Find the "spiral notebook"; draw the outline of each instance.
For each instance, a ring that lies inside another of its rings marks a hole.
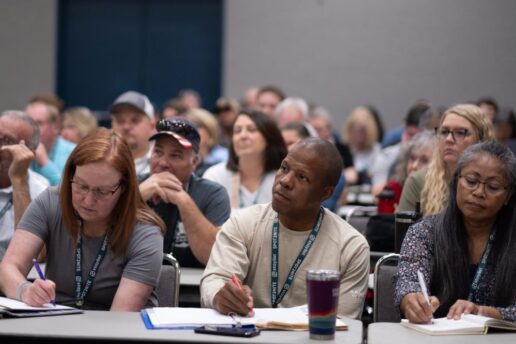
[[[254,317],[244,317],[223,315],[212,309],[198,308],[163,307],[151,308],[142,310],[141,315],[147,329],[191,329],[205,325],[220,326],[232,326],[236,325],[245,326],[253,325],[261,329],[294,330],[308,330],[308,317],[305,309],[306,307],[280,308],[254,308],[255,313]],[[347,330],[348,326],[341,320],[337,319],[336,330]]]

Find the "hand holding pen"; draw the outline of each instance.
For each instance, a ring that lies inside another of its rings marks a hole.
[[[252,292],[248,286],[242,286],[237,277],[233,275],[230,280],[226,282],[222,288],[218,291],[213,300],[213,306],[219,313],[224,314],[234,313],[245,316],[254,316]]]
[[[43,304],[52,303],[55,307],[55,283],[46,279],[39,265],[35,259],[33,259],[33,264],[39,278],[35,280],[30,287],[28,287],[24,294],[24,302],[31,306],[42,306]]]
[[[432,322],[433,316],[433,312],[439,307],[440,303],[437,297],[428,295],[426,284],[422,273],[419,271],[417,272],[418,282],[422,292],[415,292],[406,294],[401,301],[400,307],[404,315],[410,322],[423,324]]]

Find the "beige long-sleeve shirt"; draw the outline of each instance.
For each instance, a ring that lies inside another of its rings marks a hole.
[[[213,307],[213,299],[216,294],[230,278],[234,274],[247,285],[252,288],[255,308],[271,307],[271,239],[273,222],[277,214],[268,203],[244,209],[234,214],[223,226],[218,235],[208,263],[201,281],[201,302],[204,307]],[[300,266],[290,288],[278,306],[283,307],[292,307],[306,304],[306,271],[314,269],[328,269],[340,271],[339,314],[358,319],[362,311],[369,272],[369,247],[364,237],[337,215],[325,209],[325,214],[320,231],[308,254]],[[310,231],[299,232],[288,229],[280,223],[279,240],[279,290],[281,290],[292,265],[296,259],[308,236]]]

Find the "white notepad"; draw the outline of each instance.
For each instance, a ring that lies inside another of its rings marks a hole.
[[[28,305],[23,302],[16,300],[4,297],[0,297],[0,316],[13,317],[27,317],[44,316],[61,315],[82,313],[82,310],[77,309],[72,307],[62,305],[58,305],[46,304],[40,307],[33,307]]]

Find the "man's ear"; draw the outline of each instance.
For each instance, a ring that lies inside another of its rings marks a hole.
[[[327,199],[333,194],[335,187],[331,186],[325,186],[321,197],[321,202]]]
[[[193,158],[192,159],[192,163],[194,167],[194,171],[195,170],[200,162],[200,154],[194,152]]]

